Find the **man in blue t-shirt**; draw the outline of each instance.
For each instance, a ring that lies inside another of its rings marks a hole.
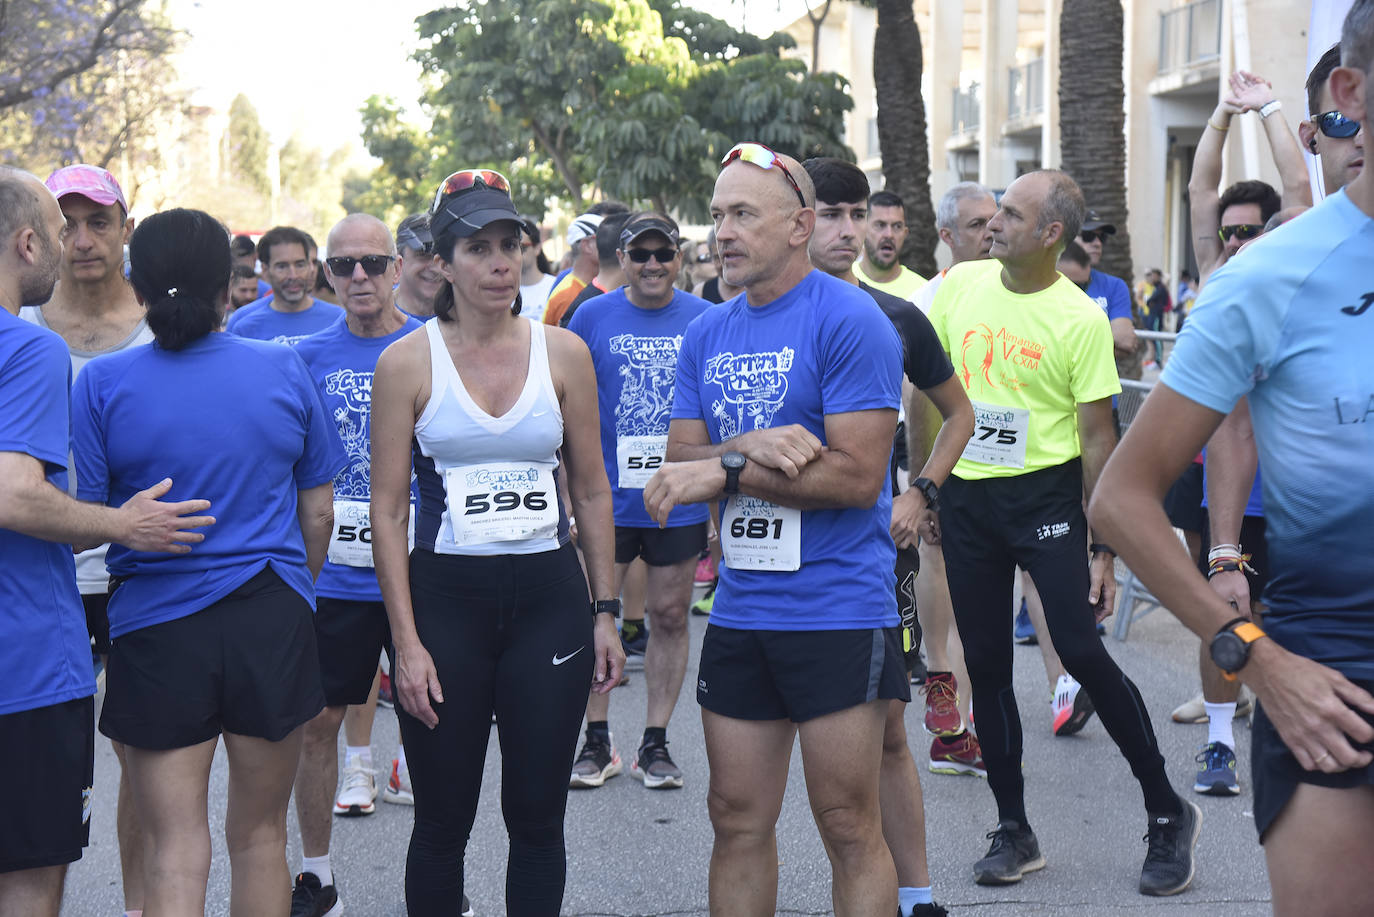
[[[1258,697],[1251,748],[1255,824],[1265,851],[1276,911],[1340,913],[1374,913],[1374,888],[1366,869],[1374,840],[1374,564],[1366,547],[1374,533],[1374,428],[1365,422],[1374,403],[1374,317],[1369,279],[1374,272],[1374,176],[1366,169],[1344,189],[1231,259],[1208,279],[1156,389],[1102,477],[1092,514],[1151,592],[1204,640],[1217,667],[1250,686]],[[1246,397],[1263,474],[1262,487],[1270,565],[1263,630],[1206,583],[1177,547],[1160,508],[1162,493],[1242,397]],[[1341,42],[1343,64],[1328,80],[1332,96],[1342,115],[1368,125],[1367,98],[1374,61],[1374,0],[1357,0],[1346,19]]]
[[[664,460],[679,352],[685,328],[711,304],[674,287],[682,262],[678,225],[666,216],[645,211],[623,221],[615,254],[628,285],[589,299],[572,314],[568,327],[587,343],[597,375],[603,457],[613,494],[618,591],[633,560],[643,558],[647,567],[645,612],[652,618],[653,635],[645,654],[648,703],[645,734],[629,770],[649,788],[679,788],[684,776],[667,752],[666,729],[680,692],[688,658],[687,611],[697,559],[707,542],[707,509],[703,504],[679,507],[661,528],[644,509],[643,487]],[[573,767],[570,782],[573,787],[599,786],[622,769],[610,739],[608,720],[610,695],[593,692],[589,695],[586,741]],[[602,231],[619,215],[611,215],[598,228],[598,245]]]
[[[311,294],[316,280],[316,265],[313,259],[313,243],[307,234],[293,227],[279,226],[268,231],[258,242],[258,257],[272,289],[271,297],[258,300],[237,310],[230,316],[226,330],[239,336],[293,345],[341,320],[342,313],[338,306],[314,298]]]
[[[1106,312],[1111,325],[1114,352],[1118,365],[1119,374],[1124,378],[1140,378],[1140,369],[1136,354],[1139,344],[1134,328],[1131,293],[1124,280],[1097,270],[1108,237],[1115,234],[1115,227],[1100,217],[1095,211],[1089,210],[1077,238],[1078,243],[1089,258],[1090,272],[1085,292]]]
[[[342,304],[344,319],[295,346],[317,386],[326,412],[333,419],[349,459],[334,481],[334,519],[327,560],[316,583],[317,609],[314,620],[326,706],[305,728],[295,792],[303,859],[292,902],[315,907],[303,913],[328,913],[339,898],[329,859],[331,814],[354,817],[374,813],[377,790],[370,750],[371,717],[370,694],[381,652],[391,647],[390,629],[372,561],[370,514],[370,415],[372,378],[378,357],[386,347],[423,324],[395,306],[395,287],[400,271],[396,245],[385,223],[367,214],[350,214],[333,227],[327,240],[326,274]],[[334,797],[338,776],[337,737],[348,706],[364,707],[364,715],[350,718],[347,730],[343,784]],[[401,761],[394,767],[388,797],[411,797]]]
[[[66,344],[56,333],[17,318],[20,307],[41,305],[51,297],[61,266],[64,217],[56,198],[34,175],[0,166],[0,378],[0,565],[0,668],[7,676],[0,684],[0,748],[32,753],[0,755],[0,781],[25,790],[10,801],[0,842],[0,913],[58,914],[67,864],[79,859],[88,839],[93,778],[95,684],[84,611],[77,586],[72,549],[116,541],[139,550],[183,552],[204,537],[188,530],[213,524],[211,517],[186,517],[209,507],[202,499],[166,505],[155,500],[172,486],[164,480],[115,508],[78,502],[67,494],[70,429],[69,390],[72,370]]]
[[[677,505],[725,499],[720,528],[725,560],[701,654],[697,691],[711,766],[709,804],[715,838],[710,869],[711,899],[727,900],[742,913],[770,913],[776,900],[777,855],[775,824],[784,792],[791,749],[799,733],[811,804],[831,861],[836,910],[843,913],[893,913],[897,904],[895,869],[882,834],[878,797],[878,772],[888,700],[911,697],[897,630],[888,450],[872,446],[893,441],[900,395],[902,351],[894,326],[863,290],[811,268],[806,250],[815,222],[813,183],[797,161],[753,142],[734,147],[723,161],[710,206],[726,280],[746,293],[704,313],[688,328],[681,346],[666,463],[644,489],[649,516],[662,526]]]

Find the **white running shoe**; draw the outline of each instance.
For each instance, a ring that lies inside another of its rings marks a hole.
[[[399,758],[395,758],[389,782],[382,792],[383,801],[388,803],[413,806],[415,804],[413,790],[409,778],[408,771],[401,772]]]
[[[1090,698],[1079,683],[1066,673],[1058,678],[1052,703],[1053,715],[1053,732],[1055,736],[1067,736],[1075,734],[1082,729],[1095,711]]]
[[[334,805],[334,815],[352,817],[369,815],[375,813],[375,800],[378,792],[373,771],[350,759],[345,766],[342,783]]]

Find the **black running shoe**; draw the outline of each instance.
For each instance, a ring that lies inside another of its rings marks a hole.
[[[928,903],[916,904],[910,913],[909,917],[947,917],[948,911],[937,903],[932,902]],[[908,916],[899,912],[899,917],[908,917]]]
[[[1000,823],[994,831],[986,835],[991,841],[988,853],[974,865],[975,882],[982,885],[1004,885],[1018,883],[1025,873],[1044,868],[1046,864],[1032,830],[1016,822],[1008,820]]]
[[[337,917],[344,912],[334,885],[322,886],[320,879],[314,873],[304,872],[296,876],[291,899],[290,917]]]
[[[1183,811],[1180,815],[1149,815],[1150,821],[1147,835],[1143,838],[1149,845],[1138,888],[1141,894],[1153,896],[1170,896],[1181,892],[1187,888],[1194,876],[1194,850],[1199,836],[1202,814],[1198,806],[1190,801],[1182,799]]]

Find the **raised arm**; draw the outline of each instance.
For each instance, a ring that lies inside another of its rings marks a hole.
[[[1313,205],[1309,175],[1299,142],[1287,120],[1276,106],[1264,115],[1264,109],[1276,101],[1271,84],[1260,76],[1244,71],[1240,71],[1230,77],[1231,101],[1239,105],[1244,112],[1255,111],[1260,118],[1281,182],[1281,202],[1283,208]]]
[[[1223,248],[1219,236],[1219,185],[1221,180],[1223,151],[1232,116],[1243,110],[1227,96],[1219,102],[1209,117],[1195,152],[1188,188],[1191,223],[1194,235],[1194,248],[1199,267],[1200,278],[1204,280],[1221,262]]]

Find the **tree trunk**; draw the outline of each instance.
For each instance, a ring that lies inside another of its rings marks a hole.
[[[1062,168],[1079,183],[1089,207],[1117,229],[1104,246],[1099,269],[1132,284],[1133,273],[1126,198],[1126,149],[1123,71],[1124,15],[1120,0],[1063,0],[1060,24],[1060,60],[1059,91]]]
[[[877,105],[877,127],[886,189],[897,193],[904,201],[906,222],[911,232],[901,254],[902,263],[926,278],[936,273],[935,250],[938,240],[929,183],[930,171],[925,111],[920,89],[923,65],[921,42],[910,0],[877,0],[878,25],[874,42],[874,76]]]

